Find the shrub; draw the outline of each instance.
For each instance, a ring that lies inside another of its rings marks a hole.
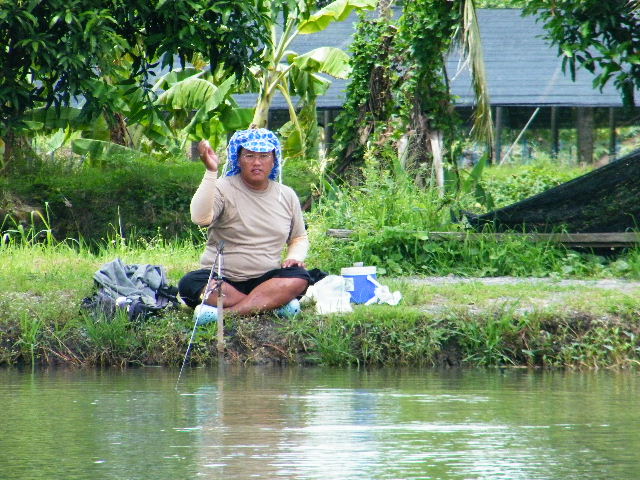
[[[494,167],[486,169],[484,176],[481,181],[482,186],[492,197],[496,208],[500,208],[537,194],[566,182],[587,172],[587,167],[563,167],[544,159],[527,165],[514,165]]]

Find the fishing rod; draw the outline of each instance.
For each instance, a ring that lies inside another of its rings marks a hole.
[[[224,241],[221,241],[218,250],[218,280],[216,288],[217,288],[217,340],[218,362],[221,363],[225,348],[224,341],[224,330],[223,307],[223,301],[222,282],[223,284],[222,275],[223,253]]]
[[[217,288],[218,294],[218,299],[217,312],[219,316],[220,314],[218,328],[218,352],[221,353],[220,338],[224,336],[220,332],[220,326],[222,322],[222,308],[223,308],[221,299],[222,295],[222,270],[221,266],[222,262],[222,253],[224,246],[224,240],[221,240],[217,248],[217,254],[210,272],[202,299],[201,303],[195,309],[201,308],[205,301],[213,290]],[[194,323],[187,349],[184,357],[175,388],[177,390],[185,365],[193,344],[193,340],[198,324],[198,314],[194,314]],[[216,285],[214,288],[211,281],[213,277],[214,267],[217,262],[218,266],[218,276]],[[222,343],[222,353],[224,349],[224,343]]]

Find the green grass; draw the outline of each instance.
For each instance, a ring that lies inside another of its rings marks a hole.
[[[592,282],[575,285],[564,284],[559,277],[545,282],[525,280],[507,284],[487,284],[479,280],[434,280],[380,275],[380,281],[404,295],[400,306],[355,306],[353,314],[317,316],[308,305],[302,315],[291,321],[277,321],[269,315],[227,319],[227,359],[244,363],[268,361],[342,365],[521,365],[555,367],[632,367],[640,360],[640,288],[633,283],[622,288],[604,288]],[[130,324],[124,315],[109,321],[93,318],[80,310],[80,301],[92,293],[92,275],[100,266],[118,256],[128,263],[164,264],[174,285],[185,271],[195,268],[200,251],[193,244],[160,241],[106,244],[97,252],[67,243],[53,245],[9,243],[0,248],[0,364],[139,365],[143,364],[180,365],[192,324],[191,311],[179,309],[141,323]],[[194,364],[216,363],[215,324],[198,330],[191,359]]]
[[[322,196],[305,216],[313,249],[307,262],[309,266],[336,273],[343,267],[359,261],[378,266],[379,272],[391,276],[422,275],[590,277],[621,276],[640,279],[640,255],[637,250],[612,258],[577,253],[553,244],[532,244],[516,237],[496,241],[489,236],[463,241],[433,241],[427,231],[464,231],[466,225],[452,221],[462,208],[473,207],[477,199],[470,193],[438,196],[435,190],[416,187],[410,172],[380,164],[371,149],[357,185],[326,185]],[[114,162],[109,168],[90,167],[66,162],[41,162],[40,167],[9,178],[0,178],[0,212],[15,212],[1,218],[0,234],[3,242],[40,243],[58,248],[58,240],[68,239],[63,246],[100,256],[105,251],[119,255],[135,255],[134,251],[120,250],[124,236],[126,245],[138,245],[145,263],[159,245],[166,252],[176,243],[179,251],[167,256],[178,256],[204,241],[203,231],[190,224],[188,210],[190,198],[202,176],[202,166],[196,162],[138,159]],[[548,161],[538,161],[528,165],[509,165],[487,168],[481,180],[485,190],[501,203],[516,201],[574,177],[584,171],[580,168],[556,165]],[[355,231],[351,241],[330,238],[325,233],[332,228],[347,228]],[[78,272],[87,275],[80,264]]]
[[[421,275],[503,276],[568,277],[597,277],[618,276],[640,279],[640,250],[636,249],[606,257],[587,252],[580,253],[552,243],[533,243],[516,235],[497,238],[490,236],[468,237],[464,240],[436,241],[429,232],[465,232],[464,222],[454,222],[460,211],[473,205],[476,200],[471,194],[438,196],[434,189],[417,188],[408,172],[391,172],[369,157],[362,171],[360,184],[327,187],[321,200],[306,216],[309,234],[313,248],[307,263],[327,271],[338,272],[340,268],[358,262],[377,266],[380,272],[392,276]],[[548,162],[541,161],[528,165],[488,168],[482,180],[485,189],[502,204],[514,202],[566,181],[582,173],[585,169],[574,167],[561,168]],[[354,231],[349,239],[327,237],[327,230],[340,228]]]
[[[621,277],[633,279],[640,279],[640,250],[636,248],[606,256],[570,250],[559,244],[545,243],[534,243],[517,236],[504,236],[498,239],[491,236],[468,237],[464,240],[435,240],[426,232],[408,231],[400,227],[390,227],[379,230],[368,230],[354,226],[355,232],[350,239],[327,237],[328,223],[310,224],[310,237],[313,247],[307,264],[338,273],[340,268],[358,261],[377,266],[381,273],[391,276],[405,276],[410,275],[427,276],[432,275],[439,276],[454,275],[476,277],[511,276],[521,277],[588,278]]]
[[[498,241],[489,236],[461,241],[434,241],[429,231],[464,229],[462,225],[451,223],[451,212],[465,200],[415,188],[408,174],[391,174],[370,163],[365,168],[361,185],[328,188],[322,202],[306,216],[312,247],[307,264],[335,274],[358,260],[378,267],[380,281],[403,294],[401,306],[357,306],[351,315],[316,316],[311,307],[293,321],[278,322],[268,315],[251,318],[228,318],[228,359],[240,362],[280,361],[334,365],[507,365],[599,367],[606,366],[633,367],[640,357],[638,288],[614,290],[592,285],[563,285],[561,279],[640,278],[640,248],[607,257],[573,251],[553,244],[532,244],[516,236]],[[19,221],[5,216],[0,243],[0,364],[60,363],[78,365],[132,365],[147,364],[180,365],[192,326],[192,312],[178,309],[141,324],[131,324],[121,317],[108,321],[92,318],[81,311],[79,303],[93,292],[93,273],[102,265],[118,257],[126,263],[145,263],[165,265],[170,282],[175,285],[184,273],[197,268],[204,237],[199,229],[187,231],[179,240],[164,233],[121,236],[118,228],[100,224],[106,235],[93,232],[93,240],[73,239],[57,241],[51,233],[55,218],[46,207],[41,213]],[[517,277],[544,277],[549,283],[513,282],[507,285],[486,284],[477,280],[464,283],[418,282],[414,279],[429,276],[493,277],[506,275]],[[215,324],[198,330],[191,360],[203,364],[216,362]],[[327,228],[353,228],[355,237],[347,241],[326,236]],[[167,206],[184,216],[189,202],[176,206],[173,199]],[[59,201],[76,178],[59,190],[54,196]],[[171,183],[170,169],[157,177]],[[101,178],[97,170],[85,181],[91,183]],[[152,182],[153,173],[146,172],[138,177]],[[192,166],[184,166],[184,178],[192,175]],[[169,199],[158,192],[157,202]],[[89,194],[79,189],[78,198]]]

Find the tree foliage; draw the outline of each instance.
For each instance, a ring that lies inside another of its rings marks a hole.
[[[397,34],[397,27],[384,16],[373,18],[362,15],[356,27],[356,32],[349,48],[352,53],[350,82],[347,88],[346,97],[342,110],[335,122],[334,144],[332,154],[338,159],[333,173],[340,176],[351,164],[358,163],[363,159],[366,143],[376,129],[386,128],[380,124],[387,122],[393,118],[396,101],[394,94],[397,78],[393,73],[396,69],[396,61],[393,40]]]
[[[298,35],[316,34],[323,31],[333,22],[345,20],[352,12],[374,8],[376,0],[335,0],[331,2],[320,2],[325,5],[319,9],[316,0],[302,0],[296,1],[271,2],[270,29],[272,44],[264,49],[262,65],[253,67],[252,71],[259,86],[258,97],[252,122],[255,126],[266,127],[269,109],[275,94],[279,91],[287,103],[289,110],[290,122],[281,129],[284,139],[285,150],[288,157],[298,156],[305,157],[314,150],[314,139],[317,135],[317,121],[315,115],[317,97],[326,91],[331,82],[321,75],[323,74],[338,78],[346,78],[350,72],[348,55],[342,50],[332,47],[322,47],[300,54],[290,49],[290,45]],[[303,127],[296,109],[309,120]],[[299,97],[298,106],[294,105],[293,97]]]
[[[595,75],[593,85],[601,89],[611,80],[621,95],[625,105],[634,105],[634,89],[640,89],[640,15],[637,2],[626,0],[530,0],[524,9],[524,14],[537,15],[544,24],[547,39],[557,46],[559,52],[563,59],[563,69],[568,69],[574,79],[577,67],[581,66]]]
[[[114,84],[125,85],[127,90],[137,86],[147,87],[153,69],[172,68],[176,57],[183,63],[200,54],[215,68],[219,64],[240,77],[246,75],[251,64],[259,62],[262,48],[271,41],[264,26],[266,12],[262,0],[233,1],[223,0],[201,1],[135,0],[0,0],[0,34],[4,40],[0,51],[0,135],[9,139],[27,125],[23,120],[24,112],[43,103],[58,108],[69,103],[74,96],[82,95],[88,104],[87,112],[102,112],[105,108],[115,110],[123,92],[112,89]],[[153,103],[147,98],[147,106]]]
[[[71,95],[82,91],[88,80],[97,76],[96,67],[101,71],[108,70],[109,64],[106,60],[113,50],[125,48],[125,41],[116,32],[116,22],[108,10],[97,8],[83,0],[14,1],[4,0],[0,4],[0,33],[4,44],[0,51],[0,135],[4,133],[10,125],[15,125],[24,111],[35,106],[37,102],[56,103],[68,102]]]
[[[403,13],[396,21],[383,9],[379,18],[361,18],[352,45],[352,81],[347,90],[347,98],[343,110],[336,123],[336,140],[333,154],[338,158],[333,172],[339,174],[352,165],[360,162],[367,143],[376,144],[394,143],[402,165],[418,171],[416,178],[420,184],[430,175],[430,163],[432,156],[430,135],[435,132],[444,132],[445,141],[450,146],[457,123],[447,77],[445,60],[448,53],[455,45],[462,44],[469,57],[477,102],[475,128],[477,137],[491,138],[491,118],[484,76],[482,53],[479,43],[479,34],[473,0],[440,1],[436,0],[414,0],[403,4]],[[403,148],[399,147],[402,141],[407,142]]]

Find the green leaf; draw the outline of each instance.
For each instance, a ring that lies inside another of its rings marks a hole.
[[[87,122],[78,120],[80,109],[69,107],[60,107],[57,112],[54,108],[41,108],[30,110],[25,113],[23,118],[27,121],[33,122],[40,124],[40,128],[56,130],[60,128],[64,128],[68,125],[72,125],[76,129],[84,129],[90,126]]]
[[[279,133],[282,139],[283,155],[286,159],[297,157],[303,155],[305,151],[305,144],[304,140],[301,136],[300,131],[295,126],[295,124],[290,121],[286,123],[279,129]]]
[[[204,73],[200,70],[193,68],[186,68],[184,69],[173,70],[158,78],[156,82],[153,86],[153,90],[166,90],[170,88],[174,85],[187,79],[191,77],[200,77]]]
[[[67,137],[67,133],[62,129],[58,129],[55,133],[50,139],[49,142],[50,149],[49,153],[53,152],[59,149],[64,143]]]
[[[350,57],[342,50],[334,47],[320,47],[304,54],[296,56],[291,55],[288,60],[297,66],[302,70],[313,72],[321,72],[339,78],[346,79],[351,71],[349,64]]]
[[[77,139],[72,142],[72,151],[79,155],[87,155],[91,158],[96,159],[105,158],[116,153],[126,153],[135,156],[139,155],[138,152],[129,148],[109,142],[99,140],[84,138]]]
[[[478,161],[473,168],[470,173],[468,181],[475,184],[479,182],[482,176],[482,174],[488,162],[488,155],[486,152]]]
[[[212,114],[225,99],[228,95],[229,91],[235,82],[235,76],[231,75],[228,79],[223,82],[215,91],[201,100],[200,106],[187,126],[181,130],[183,140],[182,145],[189,138],[195,141],[194,133],[198,124],[210,122]],[[204,81],[199,79],[187,79],[183,83],[191,81]],[[213,85],[206,81],[209,85]]]
[[[44,124],[41,122],[31,121],[27,120],[23,120],[23,123],[31,130],[39,130],[43,128]]]
[[[307,79],[308,88],[308,93],[312,96],[317,96],[325,94],[332,82],[316,74],[307,74],[308,80]]]
[[[476,183],[474,192],[474,196],[477,202],[484,206],[488,210],[493,210],[495,207],[495,202],[491,193],[484,189],[480,183]]]
[[[336,21],[344,21],[353,11],[370,10],[375,8],[377,4],[377,0],[336,0],[312,15],[305,21],[301,23],[298,29],[300,34],[306,34],[315,33],[324,30],[332,23]]]
[[[143,134],[148,138],[160,145],[168,147],[174,146],[175,142],[173,138],[173,133],[166,125],[156,124],[152,124],[143,130]]]
[[[189,124],[183,129],[183,133],[187,134],[191,133],[195,125],[201,122],[208,121],[208,118],[215,109],[224,101],[235,82],[235,76],[232,75],[226,80],[210,95],[201,102],[201,107],[197,110]]]
[[[217,89],[211,82],[197,78],[190,77],[176,83],[158,97],[155,103],[159,105],[163,105],[175,110],[194,110],[198,109],[210,98],[214,95]]]
[[[640,64],[640,54],[632,54],[627,57],[627,61],[631,64]]]
[[[228,108],[223,110],[220,119],[226,130],[231,131],[248,128],[253,117],[254,112],[254,108]]]

